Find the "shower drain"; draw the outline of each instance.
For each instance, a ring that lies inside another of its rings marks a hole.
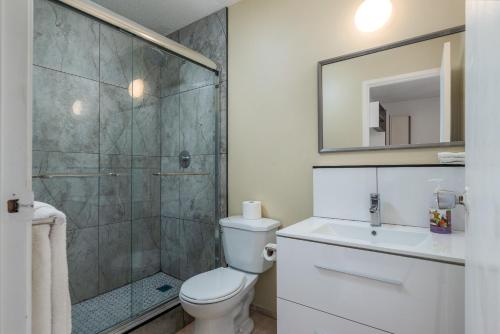
[[[161,292],[165,292],[173,288],[171,287],[173,286],[171,286],[167,284],[163,285],[157,288],[156,290],[160,291]]]

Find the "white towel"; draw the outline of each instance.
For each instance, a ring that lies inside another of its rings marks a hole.
[[[32,271],[32,334],[71,334],[71,304],[69,290],[68,267],[66,249],[66,216],[50,205],[39,202],[34,202],[34,220],[54,218],[54,225],[39,225],[33,226]]]
[[[460,158],[465,159],[465,152],[439,152],[438,155],[439,158]]]
[[[32,320],[32,334],[51,334],[51,254],[49,237],[50,229],[50,225],[33,226],[32,233]]]
[[[465,152],[439,152],[438,155],[438,159],[440,163],[445,164],[465,164]]]

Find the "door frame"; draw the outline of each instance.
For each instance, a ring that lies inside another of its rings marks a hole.
[[[31,207],[33,199],[31,181],[32,92],[32,60],[33,0],[0,0],[0,334],[16,334],[31,333],[31,223],[33,212]],[[19,199],[19,203],[27,206],[20,208],[18,213],[8,213],[7,201],[11,199]]]

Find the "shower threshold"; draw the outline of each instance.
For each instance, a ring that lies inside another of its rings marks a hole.
[[[163,271],[153,275],[100,295],[76,304],[72,306],[72,334],[120,333],[124,329],[130,329],[129,323],[133,323],[134,328],[142,322],[138,320],[145,321],[169,308],[176,306],[167,302],[174,302],[178,304],[178,296],[182,281],[167,275]]]

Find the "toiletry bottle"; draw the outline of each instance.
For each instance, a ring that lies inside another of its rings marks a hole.
[[[429,210],[430,226],[430,230],[434,233],[445,234],[449,234],[452,232],[451,225],[451,209],[439,209],[437,198],[437,194],[441,187],[440,183],[442,182],[442,179],[432,179],[428,181],[436,183],[436,186],[433,195],[433,204]]]

